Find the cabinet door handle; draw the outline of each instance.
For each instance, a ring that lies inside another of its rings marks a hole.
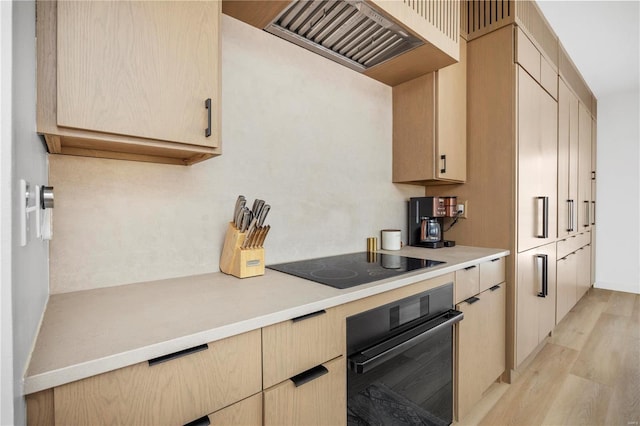
[[[211,424],[208,416],[204,416],[200,418],[185,424],[184,426],[208,426]]]
[[[497,258],[490,260],[490,262],[495,262],[500,260],[502,258]]]
[[[500,289],[501,286],[500,285],[496,285],[492,287],[490,287],[490,288],[491,291],[495,291],[499,289]]]
[[[591,180],[595,180],[596,178],[596,173],[597,172],[593,171],[591,173]]]
[[[542,213],[542,234],[536,235],[537,238],[544,238],[542,239],[548,238],[548,226],[549,206],[549,202],[548,204],[549,196],[539,196],[536,200],[542,200],[543,204]]]
[[[314,380],[328,373],[328,369],[322,365],[317,366],[312,368],[297,375],[290,378],[290,380],[294,383],[295,387],[303,386],[302,385]]]
[[[440,173],[446,173],[446,155],[441,155],[440,158],[442,160],[443,164],[443,168],[440,169]]]
[[[463,301],[471,305],[479,301],[480,299],[480,298],[473,296],[469,298]]]
[[[326,314],[326,310],[321,310],[315,312],[304,315],[292,319],[290,320],[294,323],[308,319],[325,314]]]
[[[590,202],[592,203],[593,212],[591,216],[591,225],[595,225],[596,217],[596,210],[595,201]]]
[[[471,270],[477,267],[477,265],[474,265],[466,267],[465,266],[464,270]]]
[[[173,353],[155,358],[148,360],[148,363],[150,367],[158,364],[178,358],[208,349],[208,344],[204,344],[194,347],[190,348]]]
[[[211,136],[212,128],[212,111],[211,98],[207,98],[205,101],[205,107],[207,110],[207,127],[205,130],[205,134],[206,138]]]
[[[585,225],[584,223],[583,227],[588,227],[590,223],[590,208],[589,201],[587,200],[584,201],[585,205]]]
[[[570,232],[574,231],[574,200],[570,199],[571,200],[567,200],[568,206],[568,227],[567,231]]]
[[[535,256],[537,259],[542,261],[541,264],[542,275],[541,284],[541,292],[537,296],[544,298],[548,295],[548,255],[544,254],[539,254]]]

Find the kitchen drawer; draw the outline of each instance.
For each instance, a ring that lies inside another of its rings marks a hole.
[[[473,265],[455,272],[455,303],[458,303],[475,295],[480,292],[480,270],[479,265]]]
[[[241,426],[262,426],[262,412],[263,408],[262,399],[262,392],[252,396],[207,416],[210,425]],[[204,417],[202,424],[206,424]]]
[[[480,287],[479,292],[482,292],[505,281],[505,256],[500,258],[496,258],[484,263],[480,264]]]
[[[214,412],[261,391],[261,348],[260,329],[194,348],[190,351],[183,351],[166,357],[158,358],[54,388],[55,402],[55,423],[59,425],[84,424],[96,425],[111,424],[157,425],[164,424],[180,425]]]
[[[264,391],[264,426],[303,425],[346,425],[346,366],[344,357],[340,357],[309,370],[310,380],[303,383],[299,377],[294,377]]]
[[[589,231],[583,233],[574,235],[566,238],[557,242],[557,258],[560,259],[573,252],[574,252],[580,248],[585,246],[591,242],[591,235]]]
[[[342,354],[345,338],[344,318],[340,317],[338,308],[332,308],[289,320],[263,328],[263,387],[267,388]]]

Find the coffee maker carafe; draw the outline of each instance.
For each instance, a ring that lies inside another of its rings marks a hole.
[[[430,248],[438,248],[445,247],[445,241],[443,235],[444,216],[447,216],[447,203],[448,199],[455,200],[455,197],[415,197],[410,199],[408,220],[409,226],[408,232],[409,238],[409,245]],[[452,241],[450,245],[455,245]]]

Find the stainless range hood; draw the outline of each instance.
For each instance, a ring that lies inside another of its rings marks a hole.
[[[361,72],[409,51],[424,44],[422,40],[409,34],[402,28],[373,8],[363,0],[297,0],[288,5],[264,30],[357,71]]]

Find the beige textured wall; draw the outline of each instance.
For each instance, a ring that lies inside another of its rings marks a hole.
[[[225,15],[222,22],[223,86],[222,117],[223,156],[188,167],[52,155],[50,161],[50,184],[55,186],[54,237],[50,244],[50,292],[58,293],[217,271],[224,234],[238,194],[244,194],[251,203],[256,196],[273,205],[267,221],[272,227],[266,246],[266,264],[364,250],[366,237],[378,235],[380,229],[394,227],[405,229],[406,198],[424,195],[421,187],[391,184],[391,147],[392,139],[391,88]]]

